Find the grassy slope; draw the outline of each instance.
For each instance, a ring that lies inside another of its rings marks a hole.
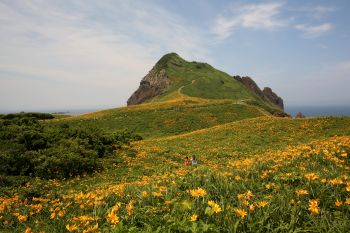
[[[99,229],[117,232],[126,232],[133,227],[133,232],[178,231],[192,231],[202,232],[207,228],[212,232],[233,232],[236,227],[238,231],[253,232],[291,231],[327,232],[346,232],[350,225],[348,217],[349,210],[344,202],[349,196],[345,188],[348,181],[349,162],[343,152],[350,153],[350,118],[336,118],[288,119],[262,117],[225,124],[180,135],[149,139],[135,143],[129,148],[129,152],[117,156],[123,163],[106,164],[108,168],[103,172],[92,177],[84,177],[67,181],[45,183],[46,189],[50,190],[47,199],[34,202],[43,204],[43,210],[29,218],[25,223],[12,222],[12,227],[1,226],[4,231],[21,232],[26,225],[36,230],[43,229],[52,232],[65,232],[65,224],[80,225],[79,229],[88,229],[98,223]],[[32,208],[20,199],[12,200],[12,210],[6,210],[3,219],[13,219],[12,214],[15,211],[25,214]],[[106,218],[115,202],[122,202],[121,208],[116,213],[122,223],[111,229],[111,221]],[[199,165],[195,168],[182,167],[183,156],[193,154],[199,158]],[[308,211],[309,199],[319,199],[321,212],[315,216]],[[191,197],[188,190],[202,187],[208,193],[202,198]],[[207,203],[211,199],[220,206],[222,212],[214,213]],[[239,200],[236,195],[248,192],[249,189],[255,195],[247,200]],[[83,218],[76,218],[83,215],[96,217],[87,224]],[[247,217],[242,218],[237,215],[237,210],[244,210],[248,213]],[[299,196],[294,192],[299,189],[307,190],[308,194]],[[192,223],[190,217],[194,214],[198,215],[198,220]],[[337,199],[343,203],[339,208],[334,204]],[[61,217],[57,216],[60,210],[65,214]],[[332,157],[324,157],[325,150]],[[142,191],[147,191],[147,196],[142,197]],[[316,180],[309,180],[310,174]],[[34,224],[37,219],[41,224]],[[56,214],[51,220],[52,213]],[[244,204],[248,200],[248,207]]]
[[[220,124],[263,115],[256,107],[239,104],[231,100],[207,100],[195,98],[187,98],[184,97],[163,102],[157,102],[115,109],[107,110],[79,116],[61,119],[53,121],[60,123],[65,122],[71,124],[87,124],[101,128],[109,132],[113,132],[119,130],[128,129],[140,134],[144,137],[151,137],[178,134],[195,130],[209,127]]]

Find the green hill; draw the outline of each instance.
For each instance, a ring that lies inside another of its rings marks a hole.
[[[279,107],[269,101],[260,97],[250,90],[241,82],[226,73],[216,69],[207,63],[195,62],[188,62],[175,53],[170,53],[165,55],[159,60],[151,71],[152,75],[156,76],[162,71],[164,72],[170,84],[158,95],[149,97],[146,102],[162,101],[186,96],[191,97],[195,97],[207,99],[228,99],[238,101],[243,101],[247,103],[261,107],[271,113],[281,111]],[[152,81],[160,76],[156,77],[151,77]]]
[[[82,125],[87,124],[101,128],[108,132],[114,132],[126,129],[133,131],[145,137],[153,137],[179,134],[234,121],[262,116],[271,116],[275,113],[283,113],[282,109],[278,106],[260,97],[250,90],[241,82],[227,74],[214,68],[208,64],[204,63],[186,61],[173,52],[165,55],[158,61],[150,72],[141,82],[140,87],[131,98],[137,104],[119,108],[106,110],[75,117],[71,117],[53,121],[57,123],[67,123],[75,125]]]

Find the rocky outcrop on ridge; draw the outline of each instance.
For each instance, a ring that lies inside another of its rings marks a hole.
[[[277,96],[277,94],[273,92],[271,88],[267,87],[265,87],[262,92],[263,92],[264,96],[271,102],[275,104],[281,108],[282,109],[284,109],[283,99],[281,97]]]
[[[127,101],[127,105],[134,105],[142,103],[147,100],[156,96],[160,94],[169,87],[170,82],[165,70],[166,69],[161,69],[160,71],[156,65],[155,68],[154,66],[150,72],[141,80],[139,88],[135,91]]]
[[[233,78],[240,82],[244,84],[244,86],[261,98],[265,100],[267,100],[274,104],[278,106],[283,110],[284,108],[283,99],[273,92],[271,88],[267,87],[266,87],[262,90],[260,89],[253,79],[247,76],[243,77],[236,75],[237,76],[233,76]]]
[[[263,93],[256,83],[249,77],[247,76],[241,78],[241,82],[250,90],[254,92],[254,93],[262,98],[266,98],[265,97]]]

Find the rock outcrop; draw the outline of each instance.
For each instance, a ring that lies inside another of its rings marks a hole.
[[[246,77],[242,77],[241,80],[241,81],[246,87],[257,95],[264,99],[265,97],[263,93],[256,83],[249,77],[247,75]]]
[[[282,109],[284,109],[284,106],[283,101],[281,97],[277,96],[278,95],[274,93],[271,88],[267,87],[265,87],[262,92],[263,92],[264,96],[271,102],[278,106]]]
[[[299,112],[298,112],[295,117],[296,118],[305,118],[305,115],[303,113]]]
[[[244,86],[261,98],[264,100],[267,100],[274,104],[278,106],[283,110],[284,108],[283,99],[275,94],[270,87],[266,87],[262,90],[260,89],[253,79],[247,76],[243,77],[236,75],[237,76],[233,76],[233,78],[240,82],[244,84]]]
[[[134,105],[142,103],[148,99],[152,98],[160,94],[169,87],[170,82],[165,70],[166,69],[163,69],[159,70],[157,66],[154,66],[150,72],[141,80],[139,88],[135,91],[127,101],[127,105]]]

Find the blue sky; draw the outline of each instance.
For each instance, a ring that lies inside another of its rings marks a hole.
[[[0,0],[0,111],[6,111],[67,109],[88,108],[109,108],[125,105],[127,99],[137,88],[140,81],[163,54],[174,51],[187,60],[204,61],[232,75],[247,75],[252,77],[261,88],[269,86],[285,100],[285,105],[349,105],[350,101],[350,23],[350,0],[314,1],[287,0],[281,1],[211,1],[207,0],[152,1],[80,0],[71,1],[65,0]]]

